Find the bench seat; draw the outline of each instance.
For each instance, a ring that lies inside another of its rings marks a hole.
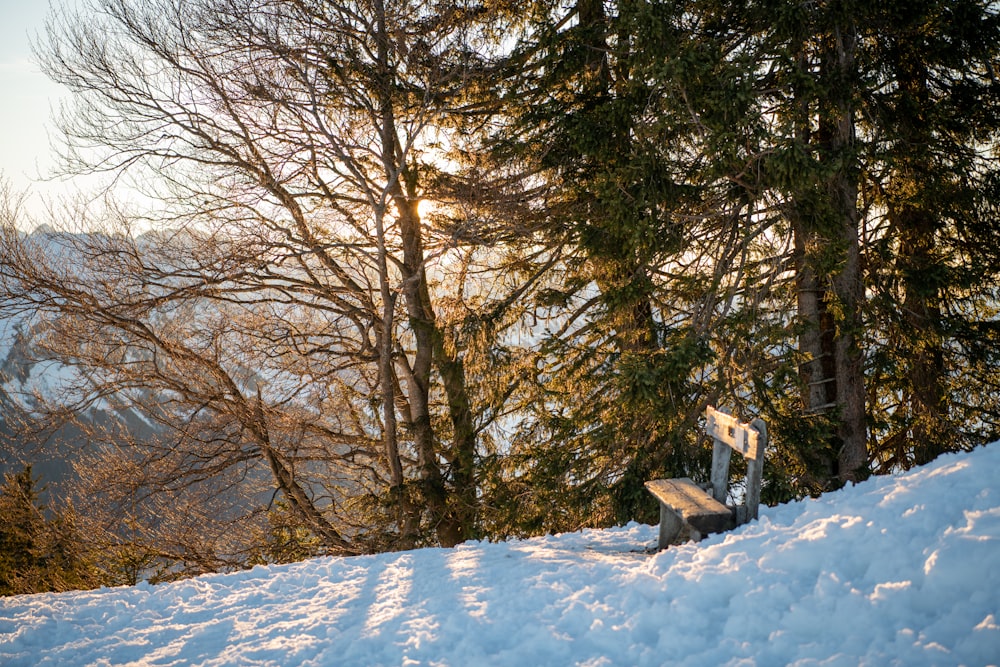
[[[661,511],[659,544],[662,549],[677,537],[686,523],[691,529],[691,539],[699,540],[707,534],[729,531],[736,526],[736,519],[733,509],[718,501],[689,478],[676,478],[647,481],[644,486],[659,502]]]

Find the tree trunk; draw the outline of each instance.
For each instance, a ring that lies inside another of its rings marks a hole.
[[[431,523],[442,546],[451,547],[474,535],[476,518],[475,435],[463,364],[445,349],[443,334],[438,327],[427,282],[421,222],[417,208],[418,198],[416,178],[406,163],[405,150],[399,143],[396,131],[392,89],[393,76],[384,0],[376,0],[378,59],[382,67],[381,116],[382,159],[387,181],[387,191],[398,214],[402,245],[402,292],[414,342],[413,360],[407,375],[411,425],[418,455],[421,484]],[[452,499],[439,463],[439,457],[431,410],[431,372],[435,365],[441,373],[455,435],[451,450],[445,457],[451,465],[456,498]]]
[[[817,234],[810,232],[802,219],[794,215],[793,224],[797,298],[797,317],[800,330],[798,344],[800,358],[799,375],[802,388],[802,403],[806,415],[823,415],[831,413],[837,405],[837,379],[835,344],[836,332],[834,319],[829,307],[829,293],[814,267],[817,262],[815,247],[820,241]],[[832,442],[817,451],[809,452],[814,465],[813,474],[818,477],[816,484],[819,488],[828,488],[833,480],[838,479],[837,443]]]
[[[862,329],[861,306],[864,292],[860,256],[857,159],[854,153],[855,131],[852,92],[856,76],[855,58],[857,43],[856,31],[853,25],[841,26],[838,22],[826,39],[823,67],[828,71],[827,89],[830,95],[828,112],[820,117],[821,134],[829,134],[829,158],[837,167],[828,185],[830,202],[834,220],[835,244],[841,249],[842,255],[839,267],[832,276],[832,290],[836,298],[838,311],[834,348],[837,406],[839,413],[838,435],[840,447],[838,455],[839,478],[841,482],[856,481],[865,477],[864,470],[868,461],[865,387],[861,341]]]
[[[405,195],[401,182],[405,169],[405,154],[399,144],[396,128],[393,93],[394,77],[384,0],[375,0],[380,122],[381,155],[386,181],[386,192],[398,212],[402,241],[403,253],[401,290],[415,342],[415,348],[412,366],[408,375],[407,400],[410,410],[409,419],[418,455],[422,489],[432,525],[438,526],[444,523],[445,505],[445,490],[436,458],[430,408],[430,375],[433,351],[433,316],[428,311],[429,299],[424,272],[422,243],[415,205]],[[383,334],[390,339],[388,345],[393,346],[393,331]]]
[[[900,237],[898,254],[904,281],[903,320],[911,331],[904,333],[911,338],[906,376],[912,422],[910,429],[913,465],[921,465],[931,461],[946,450],[943,440],[948,436],[945,421],[947,413],[947,395],[944,382],[945,371],[944,356],[939,328],[942,316],[939,290],[927,285],[913,273],[936,266],[933,214],[905,205],[895,218]]]
[[[798,329],[799,375],[802,392],[802,404],[805,415],[827,415],[836,406],[837,390],[834,347],[835,327],[830,309],[826,278],[821,272],[823,250],[827,247],[816,221],[819,204],[812,200],[815,196],[807,185],[795,182],[789,214],[793,234],[796,281],[796,317]],[[795,141],[801,151],[808,153],[812,151],[811,117],[813,100],[810,95],[800,84],[793,89]],[[835,443],[825,443],[818,451],[810,451],[811,471],[817,478],[810,486],[825,489],[838,475]],[[809,55],[802,39],[797,49],[796,68],[799,81],[805,81],[810,70]]]
[[[894,201],[890,204],[890,219],[899,239],[896,265],[903,288],[902,312],[903,321],[910,331],[903,332],[903,340],[908,340],[906,377],[910,415],[910,439],[913,465],[920,465],[929,462],[945,451],[947,403],[945,384],[945,365],[940,328],[942,316],[941,303],[941,281],[938,268],[936,233],[939,224],[935,213],[928,209],[928,197],[900,195],[902,202]],[[927,68],[916,51],[919,35],[903,34],[896,45],[895,73],[899,88],[900,121],[895,129],[905,154],[899,157],[890,188],[899,193],[920,193],[933,168],[924,157],[924,148],[932,143],[926,117],[930,102]]]
[[[456,543],[477,537],[478,514],[478,485],[476,471],[476,453],[477,437],[472,410],[468,394],[464,364],[460,358],[446,347],[442,333],[438,331],[436,336],[435,357],[436,368],[441,375],[449,408],[453,432],[453,441],[449,458],[451,469],[451,478],[454,489],[454,501],[451,539]]]
[[[378,210],[376,214],[377,255],[380,289],[383,310],[378,342],[379,370],[379,381],[382,395],[383,425],[382,437],[385,456],[390,473],[390,497],[395,506],[397,527],[400,532],[399,548],[413,548],[419,524],[419,513],[412,506],[404,484],[404,476],[399,451],[396,412],[396,379],[394,369],[394,316],[396,297],[390,287],[384,225],[384,210]]]
[[[856,37],[852,28],[845,32],[836,21],[821,41],[819,56],[821,90],[817,103],[818,131],[815,137],[811,133],[812,94],[799,87],[795,92],[797,102],[796,139],[801,146],[817,153],[825,176],[822,189],[814,190],[811,183],[798,184],[791,208],[795,248],[798,316],[800,327],[799,350],[803,360],[800,370],[805,413],[835,415],[836,431],[828,451],[817,453],[821,486],[828,488],[861,478],[868,459],[863,361],[860,340],[862,331],[861,306],[864,291],[861,272],[858,199],[858,172],[854,152],[854,109],[852,99],[855,68]],[[797,64],[803,80],[810,70],[808,55],[803,45]]]
[[[416,201],[406,197],[397,182],[398,191],[393,194],[400,217],[400,223],[403,239],[403,293],[415,347],[410,377],[411,385],[409,394],[413,433],[418,452],[421,483],[432,522],[442,546],[453,546],[459,542],[461,531],[448,509],[448,492],[439,463],[430,405],[430,386],[435,347],[438,333],[426,281],[420,223],[416,210]]]

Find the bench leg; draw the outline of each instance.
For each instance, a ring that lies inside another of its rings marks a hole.
[[[658,548],[661,550],[666,549],[677,537],[680,533],[683,526],[683,521],[674,510],[660,502],[660,518]]]

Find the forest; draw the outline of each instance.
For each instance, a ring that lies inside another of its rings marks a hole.
[[[10,451],[74,428],[72,479],[42,518],[30,469],[9,476],[0,496],[0,543],[15,541],[43,567],[66,561],[58,576],[27,575],[0,561],[0,593],[176,578],[322,555],[355,555],[655,521],[657,506],[642,485],[657,476],[707,479],[712,447],[697,436],[706,405],[721,406],[769,425],[762,500],[769,505],[816,495],[1000,438],[1000,5],[986,0],[333,0],[86,0],[55,7],[35,50],[46,74],[73,96],[58,114],[61,174],[95,184],[88,196],[54,203],[46,220],[28,219],[9,186],[0,192],[0,316],[38,362],[60,370],[57,391],[0,392]]]

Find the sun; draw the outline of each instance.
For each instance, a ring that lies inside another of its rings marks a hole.
[[[417,206],[417,210],[418,214],[421,219],[425,218],[430,214],[436,211],[437,207],[437,202],[429,199],[419,199]]]

